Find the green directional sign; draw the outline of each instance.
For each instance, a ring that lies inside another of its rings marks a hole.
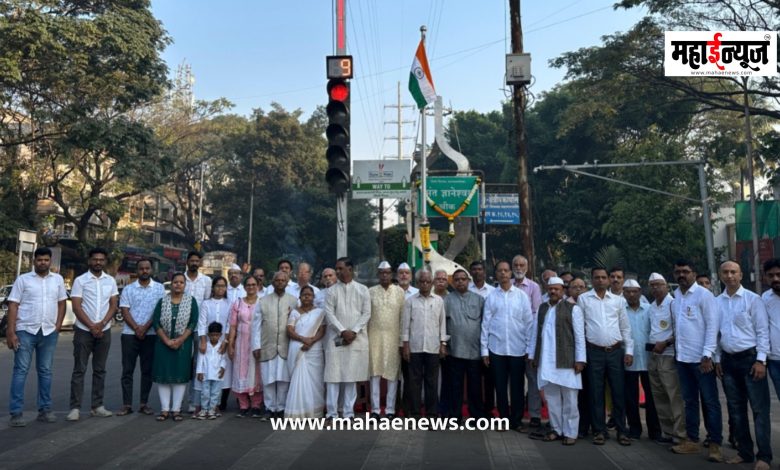
[[[469,196],[477,183],[477,177],[473,176],[446,176],[440,177],[428,177],[427,182],[427,190],[429,198],[440,208],[445,212],[451,214],[455,213]],[[468,206],[459,216],[462,217],[479,217],[479,188],[477,188]],[[443,215],[436,211],[430,204],[426,203],[428,217],[443,217]],[[418,190],[418,204],[420,200],[421,187]]]
[[[376,199],[380,198],[391,199],[401,199],[409,197],[411,187],[410,182],[410,173],[411,165],[410,160],[392,159],[384,160],[353,160],[352,192],[354,199]]]

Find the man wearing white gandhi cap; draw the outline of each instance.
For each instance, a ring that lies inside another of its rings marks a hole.
[[[397,269],[397,274],[398,286],[402,288],[405,294],[405,299],[407,299],[418,292],[420,291],[411,285],[412,276],[412,272],[410,266],[404,262],[399,265]]]
[[[243,286],[243,274],[239,266],[234,263],[228,268],[228,283],[226,297],[231,305],[240,298],[246,297],[246,292]]]
[[[371,317],[367,327],[369,343],[369,372],[371,388],[371,417],[378,418],[381,411],[380,398],[380,381],[385,378],[387,384],[387,388],[385,414],[390,418],[396,416],[395,404],[400,373],[400,361],[399,344],[401,320],[405,297],[403,289],[392,283],[392,267],[387,261],[382,261],[378,267],[378,274],[379,284],[369,289],[369,294],[371,301]]]
[[[663,436],[655,440],[660,443],[671,443],[686,437],[685,430],[684,409],[679,380],[675,363],[674,332],[670,306],[673,299],[669,292],[667,283],[664,277],[658,273],[652,273],[649,278],[649,283],[651,290],[651,300],[649,313],[650,327],[648,342],[654,345],[648,360],[648,373],[657,413]]]
[[[656,411],[648,375],[647,368],[649,353],[645,346],[649,343],[650,321],[648,303],[641,303],[642,292],[639,283],[633,279],[626,279],[623,285],[623,294],[627,302],[626,312],[629,320],[634,346],[634,359],[631,365],[625,366],[624,379],[625,411],[628,427],[628,436],[632,439],[638,439],[642,433],[642,421],[640,417],[639,388],[640,382],[645,392],[645,422],[647,426],[647,435],[654,440],[662,437],[661,430]]]
[[[547,289],[549,300],[540,306],[531,344],[536,346],[530,349],[529,359],[538,367],[538,387],[544,392],[550,417],[550,431],[542,440],[551,442],[562,438],[563,445],[574,445],[578,434],[579,414],[577,403],[578,390],[582,388],[582,373],[586,364],[586,349],[583,311],[579,306],[563,301],[564,291],[562,278],[553,277],[548,280]]]

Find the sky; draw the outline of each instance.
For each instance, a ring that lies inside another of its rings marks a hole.
[[[347,0],[347,50],[354,58],[354,77],[351,83],[351,154],[353,159],[374,159],[397,156],[397,142],[385,137],[398,137],[397,125],[384,123],[397,119],[397,110],[385,107],[398,105],[397,83],[401,83],[401,100],[404,105],[414,104],[407,87],[411,63],[420,37],[420,25],[427,25],[426,49],[436,91],[453,110],[497,111],[510,92],[504,84],[505,54],[511,50],[508,0]],[[152,0],[152,9],[174,42],[162,53],[173,75],[179,64],[190,64],[195,79],[194,94],[197,99],[212,100],[224,97],[234,103],[233,113],[248,115],[257,107],[268,111],[273,101],[288,110],[301,109],[306,118],[318,106],[327,104],[325,57],[334,53],[332,0],[220,0]],[[614,0],[526,0],[521,7],[525,52],[531,53],[533,81],[529,89],[536,98],[564,80],[565,70],[551,68],[548,62],[565,52],[601,44],[601,36],[630,29],[645,13],[644,9],[613,10]],[[411,153],[418,131],[419,111],[404,107],[402,120],[414,121],[404,127],[404,154]],[[433,137],[433,120],[429,118],[427,136]]]

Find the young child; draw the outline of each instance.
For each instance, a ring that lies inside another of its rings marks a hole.
[[[222,337],[222,325],[217,322],[212,322],[208,327],[208,340],[205,353],[199,353],[196,371],[196,376],[198,381],[202,382],[201,407],[201,411],[193,417],[197,419],[215,419],[217,416],[217,408],[220,403],[222,390],[222,380],[225,370],[225,360],[224,353],[221,352],[223,342]]]

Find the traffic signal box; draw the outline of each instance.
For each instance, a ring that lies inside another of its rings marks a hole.
[[[341,78],[333,78],[328,81],[327,89],[329,100],[326,110],[328,118],[328,126],[326,132],[328,144],[326,155],[328,162],[328,167],[325,177],[331,191],[337,194],[342,194],[348,191],[350,187],[350,137],[349,133],[350,125],[349,107],[350,101],[350,87],[348,82]]]

